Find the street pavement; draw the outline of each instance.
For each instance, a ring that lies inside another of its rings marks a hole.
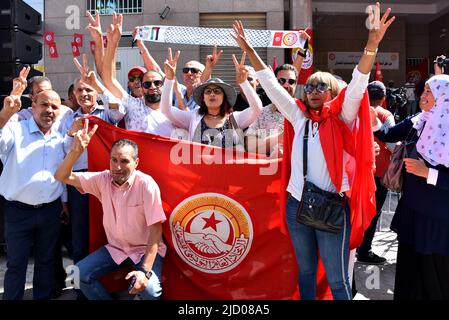
[[[397,203],[397,194],[389,193],[387,200],[384,205],[382,215],[379,221],[378,230],[375,235],[372,246],[374,253],[388,260],[385,264],[376,266],[363,264],[355,261],[354,270],[354,274],[357,292],[354,300],[393,300],[397,247],[396,234],[388,229]],[[24,300],[32,300],[32,285],[34,262],[30,257],[27,272]],[[0,299],[2,298],[4,289],[3,286],[4,275],[6,270],[6,255],[2,252],[0,255]],[[56,300],[75,300],[76,296],[73,287],[69,286],[63,290],[62,295]],[[64,267],[71,266],[72,262],[68,257],[64,257],[63,260]],[[121,293],[118,298],[121,299],[130,299],[126,293]]]

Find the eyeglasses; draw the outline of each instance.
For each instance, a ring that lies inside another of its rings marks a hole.
[[[282,85],[284,85],[287,81],[289,85],[293,85],[296,84],[297,80],[296,79],[292,79],[278,78],[278,82]]]
[[[215,95],[223,94],[223,90],[220,88],[207,88],[205,89],[204,90],[204,94],[207,95],[208,95],[212,93],[217,94]]]
[[[142,81],[140,80],[142,80],[140,76],[131,76],[128,78],[129,82],[134,82],[136,80]]]
[[[153,83],[155,85],[155,87],[158,87],[162,86],[163,82],[162,80],[156,80],[152,81],[146,81],[142,83],[143,88],[148,89],[152,86]]]
[[[195,74],[201,71],[201,70],[196,68],[184,67],[182,70],[183,73],[185,74],[189,73],[189,71],[193,74]]]
[[[321,82],[314,85],[312,84],[306,84],[304,87],[304,91],[308,94],[310,94],[316,89],[318,93],[323,93],[329,90],[329,86],[325,83],[324,83]]]

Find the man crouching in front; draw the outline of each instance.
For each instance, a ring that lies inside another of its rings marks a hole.
[[[166,219],[162,204],[159,188],[153,178],[135,169],[139,162],[137,144],[133,141],[124,139],[113,142],[110,153],[110,169],[102,172],[72,172],[72,166],[87,147],[97,128],[96,124],[92,130],[88,132],[88,120],[86,119],[82,130],[77,131],[69,152],[55,174],[55,179],[78,188],[83,193],[89,193],[98,198],[102,204],[103,214],[103,224],[108,241],[108,244],[98,249],[76,264],[79,269],[81,291],[89,300],[111,300],[112,296],[99,281],[99,277],[129,266],[136,270],[127,274],[126,279],[130,279],[129,293],[137,299],[154,300],[159,298],[162,292],[160,281],[163,259],[166,249],[162,239],[162,224]]]

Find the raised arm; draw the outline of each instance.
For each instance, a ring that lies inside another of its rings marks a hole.
[[[12,90],[10,94],[12,96],[16,96],[20,97],[26,89],[28,84],[27,82],[27,78],[30,71],[30,66],[25,66],[27,67],[23,67],[19,74],[18,78],[13,79],[13,86]]]
[[[82,80],[91,86],[100,94],[102,94],[105,90],[106,89],[97,78],[95,74],[95,72],[90,70],[88,65],[87,58],[86,54],[83,54],[82,57],[83,65],[80,64],[77,58],[74,58],[73,60],[76,67],[80,73]]]
[[[154,70],[165,76],[163,71],[159,65],[150,53],[143,41],[139,40],[136,40],[136,44],[139,49],[139,52],[143,60],[145,68],[148,70]],[[138,31],[139,27],[138,26],[134,28],[132,35],[135,39],[135,37]]]
[[[235,39],[237,43],[244,52],[246,52],[254,69],[256,70],[257,76],[263,88],[270,99],[278,108],[281,113],[286,117],[286,119],[292,123],[303,117],[303,114],[297,106],[294,99],[278,82],[273,73],[265,64],[249,42],[246,39],[242,21],[235,21],[233,25],[234,33],[230,35]]]
[[[202,74],[201,75],[201,81],[202,83],[210,79],[213,70],[215,66],[218,62],[223,52],[221,49],[217,54],[217,46],[215,45],[213,49],[212,55],[207,55],[206,60],[205,68]]]
[[[122,31],[122,15],[114,12],[113,15],[113,23],[109,26],[107,34],[108,43],[102,65],[103,74],[102,79],[106,88],[117,98],[121,99],[127,95],[126,91],[117,80],[115,75],[116,71],[116,53],[119,41],[121,37]]]
[[[64,159],[56,171],[54,175],[55,179],[63,183],[71,185],[80,189],[81,185],[79,178],[76,173],[72,172],[73,166],[82,154],[87,147],[93,135],[97,129],[99,125],[95,125],[91,131],[88,131],[89,120],[85,118],[83,129],[78,131],[75,135],[69,152]]]
[[[192,114],[188,111],[183,111],[179,109],[172,106],[173,92],[173,88],[175,81],[176,68],[178,59],[180,55],[180,51],[177,52],[174,58],[172,56],[172,52],[171,48],[168,48],[168,56],[164,64],[164,68],[166,76],[163,88],[162,93],[160,104],[161,110],[164,115],[171,121],[174,126],[186,129],[189,129]]]
[[[368,20],[369,24],[368,26],[369,30],[368,39],[363,54],[360,59],[356,68],[353,72],[353,77],[346,90],[344,102],[342,108],[341,116],[346,123],[350,123],[356,119],[361,100],[368,84],[369,78],[369,74],[372,69],[380,42],[381,42],[387,30],[396,18],[394,16],[389,19],[391,8],[389,8],[380,19],[380,5],[378,1],[374,8],[370,6],[369,16]]]
[[[255,90],[251,86],[247,80],[248,71],[245,67],[246,52],[243,52],[240,64],[237,60],[236,56],[233,54],[232,56],[236,72],[236,79],[238,84],[239,84],[247,98],[250,107],[241,112],[235,112],[235,117],[238,124],[240,128],[246,128],[250,126],[257,118],[260,114],[263,106],[261,101]]]
[[[89,20],[89,24],[85,27],[90,33],[93,40],[95,44],[94,51],[94,59],[96,70],[100,77],[102,77],[102,62],[104,57],[104,53],[102,33],[100,18],[100,14],[97,10],[95,14],[95,18],[91,15],[89,11],[86,11],[86,15]]]

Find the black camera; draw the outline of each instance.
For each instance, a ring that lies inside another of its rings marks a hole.
[[[406,90],[403,86],[399,88],[386,88],[386,95],[387,107],[389,111],[393,114],[396,122],[400,122],[407,117],[407,110],[406,106],[408,101],[407,100]]]
[[[441,68],[447,68],[449,65],[449,58],[444,58],[440,56],[439,57],[438,56],[434,62],[435,63]]]

